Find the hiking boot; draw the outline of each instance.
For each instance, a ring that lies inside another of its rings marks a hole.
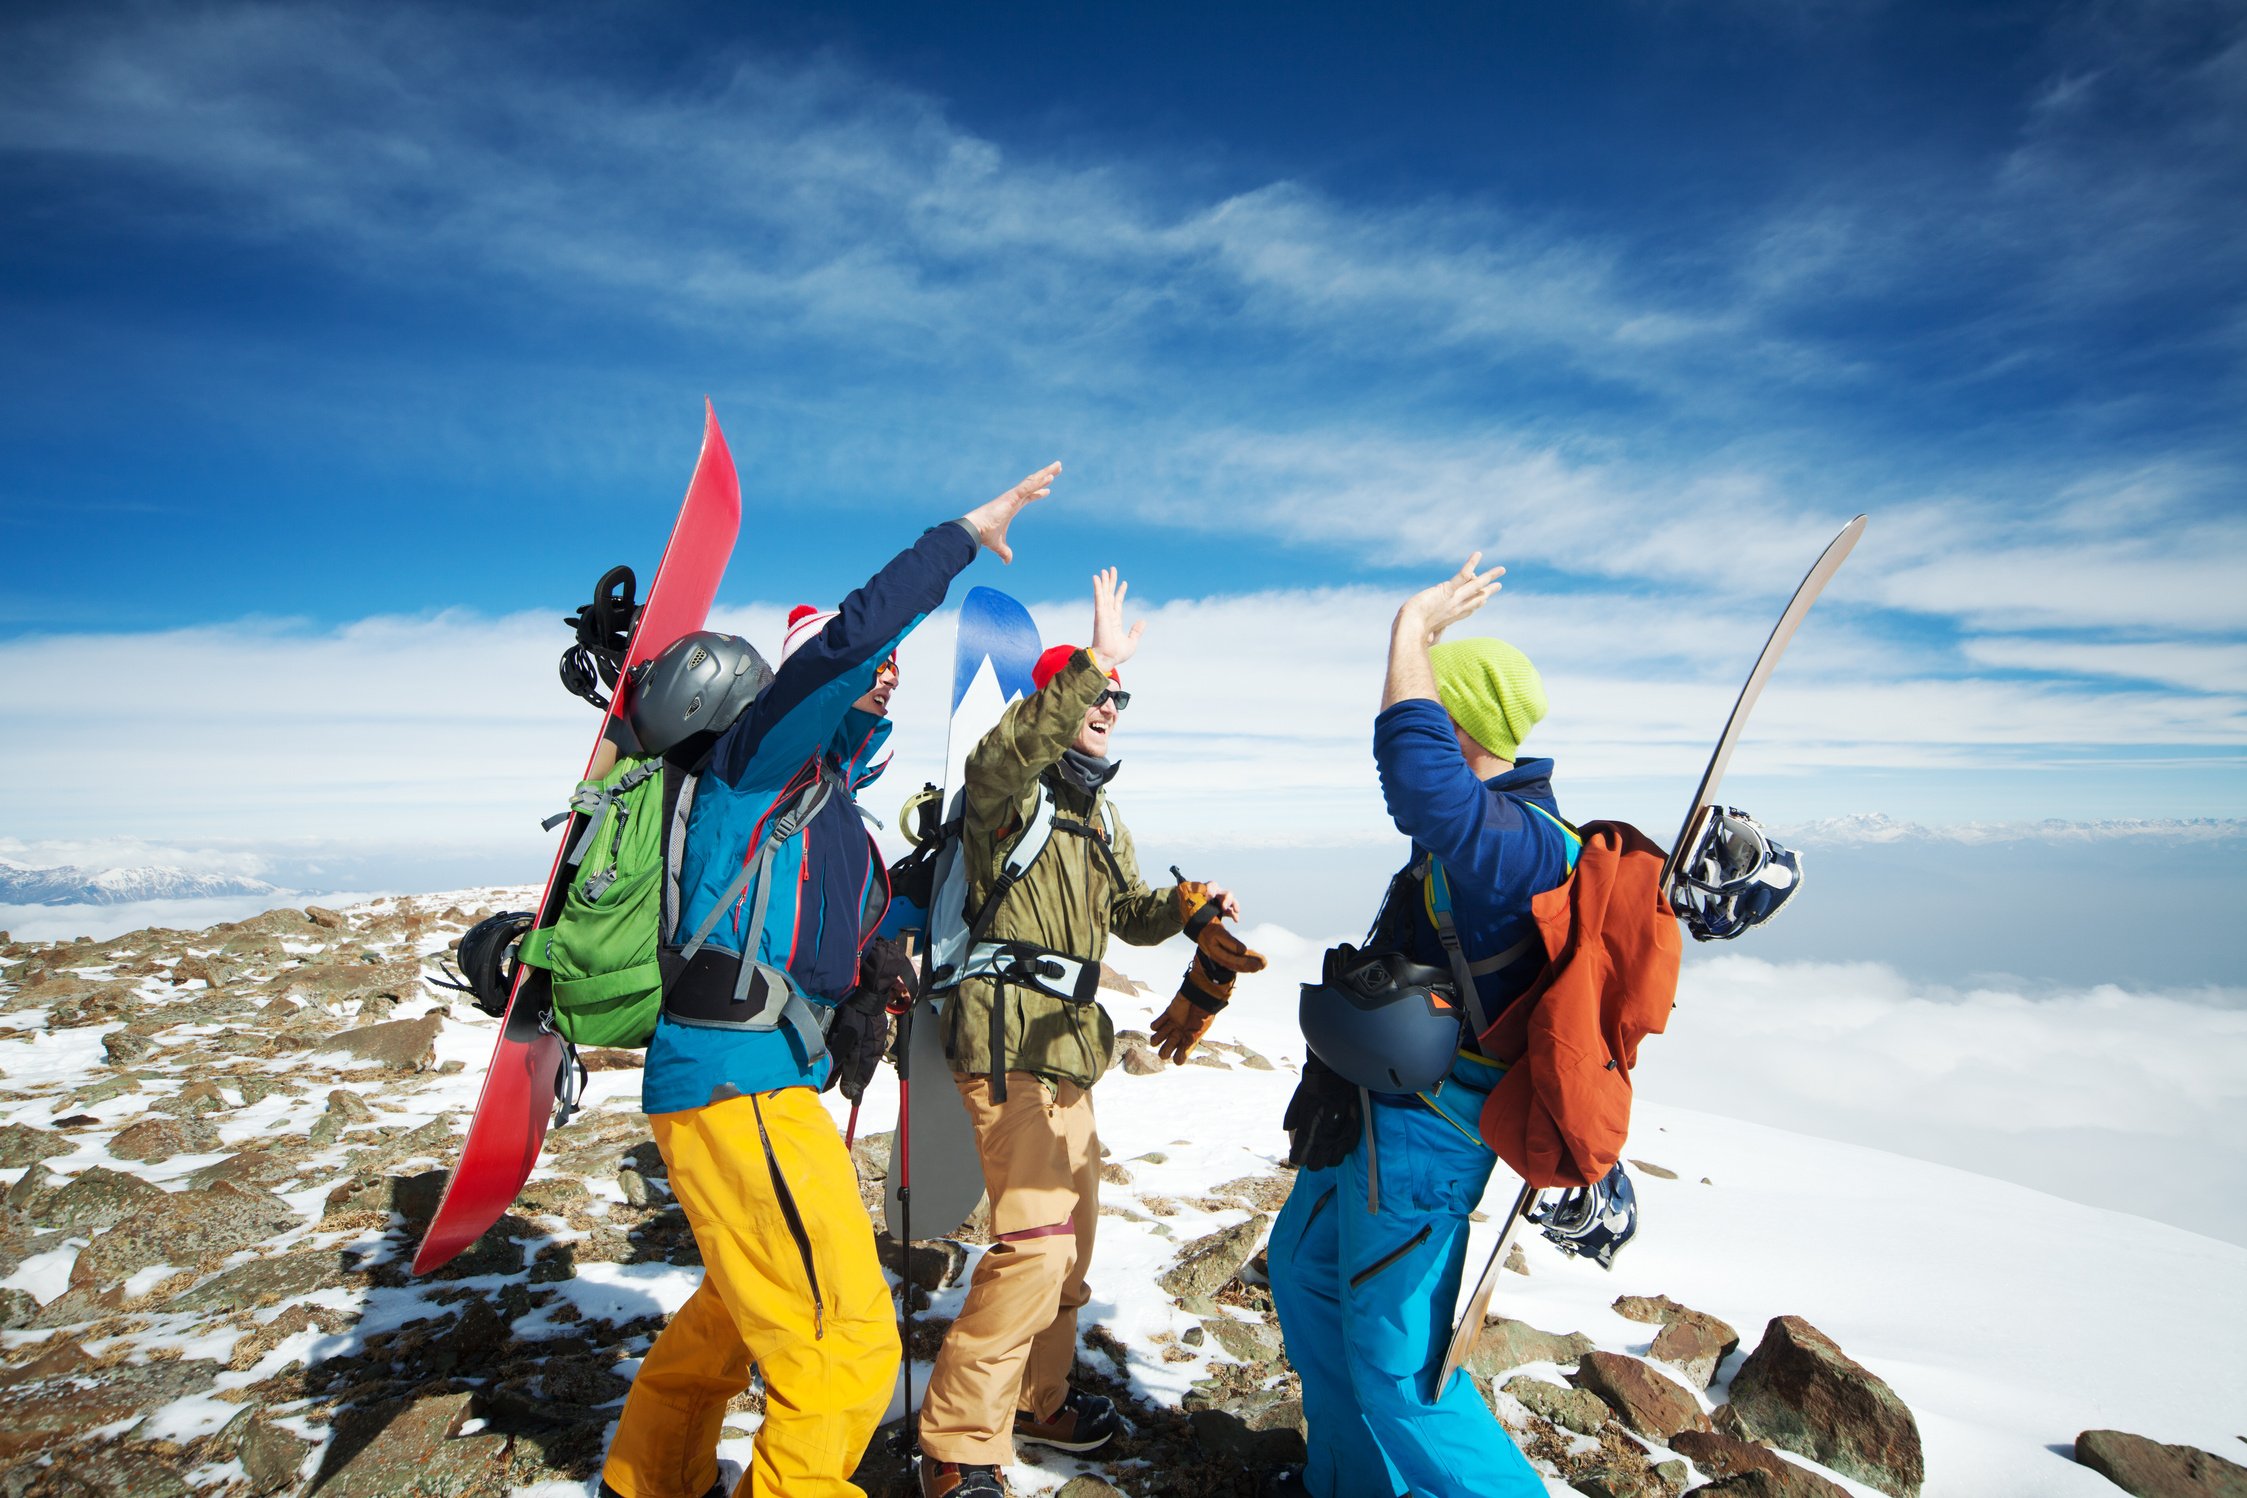
[[[1016,1442],[1031,1442],[1074,1453],[1090,1452],[1108,1444],[1121,1430],[1121,1421],[1112,1402],[1104,1396],[1073,1389],[1050,1421],[1038,1421],[1027,1412],[1017,1412],[1012,1432]]]
[[[924,1454],[917,1463],[920,1498],[1006,1498],[1006,1490],[995,1467],[984,1465],[964,1465],[936,1460]]]
[[[740,1464],[729,1459],[720,1459],[718,1479],[704,1498],[730,1498],[741,1479],[744,1470]],[[617,1490],[602,1480],[598,1486],[598,1498],[624,1498]]]

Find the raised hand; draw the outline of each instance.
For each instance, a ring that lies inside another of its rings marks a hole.
[[[1497,581],[1507,570],[1501,566],[1477,573],[1483,553],[1471,553],[1462,568],[1447,579],[1412,596],[1399,610],[1399,623],[1409,622],[1420,630],[1425,644],[1434,645],[1446,629],[1476,611],[1503,586]]]
[[[1117,568],[1109,567],[1093,576],[1095,604],[1093,631],[1090,646],[1104,667],[1118,667],[1135,653],[1146,624],[1143,620],[1136,622],[1126,631],[1123,622],[1123,603],[1129,584],[1119,580]]]
[[[962,517],[976,530],[981,545],[998,556],[1003,563],[1011,563],[1012,552],[1007,539],[1007,528],[1014,517],[1027,505],[1048,495],[1055,479],[1063,469],[1058,461],[1030,475],[1008,490]]]

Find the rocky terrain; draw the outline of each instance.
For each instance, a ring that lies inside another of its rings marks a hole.
[[[350,908],[282,910],[198,933],[148,929],[105,941],[0,946],[0,1496],[318,1493],[338,1497],[587,1493],[637,1357],[696,1280],[697,1254],[637,1105],[636,1054],[597,1052],[586,1112],[550,1137],[538,1171],[511,1214],[469,1252],[424,1281],[406,1273],[473,1100],[494,1022],[428,980],[465,924],[528,891],[478,891]],[[1230,1072],[1239,1086],[1283,1097],[1289,1064],[1220,1038],[1185,1069],[1166,1068],[1128,1031],[1117,1077],[1103,1088],[1105,1216],[1095,1300],[1084,1316],[1079,1379],[1123,1404],[1133,1432],[1097,1464],[1056,1458],[1011,1473],[1017,1492],[1244,1495],[1302,1451],[1302,1410],[1270,1308],[1260,1245],[1290,1182],[1273,1140],[1172,1139],[1180,1112],[1128,1089],[1203,1088]],[[1493,1317],[1470,1363],[1478,1387],[1557,1490],[1604,1496],[1943,1492],[1927,1463],[1918,1420],[1886,1380],[1785,1304],[1743,1328],[1660,1294],[1632,1293],[1584,1330]],[[2124,1491],[2147,1494],[2247,1494],[2247,1470],[2207,1452],[2104,1430],[2049,1435]],[[981,1246],[973,1221],[955,1238],[884,1256],[916,1282],[915,1354],[925,1367]],[[903,1464],[878,1441],[860,1479],[876,1495],[902,1492]],[[858,1139],[861,1189],[878,1214],[886,1138]],[[725,1452],[744,1456],[762,1409],[756,1388],[738,1402]],[[1511,1259],[1517,1275],[1559,1273],[1559,1257],[1541,1242]],[[1120,1016],[1145,994],[1114,974]],[[1676,1175],[1653,1157],[1636,1166],[1656,1183]]]

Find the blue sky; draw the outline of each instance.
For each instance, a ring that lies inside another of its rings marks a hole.
[[[2233,5],[1428,5],[1374,21],[1361,7],[578,7],[14,5],[0,31],[0,542],[14,562],[0,629],[41,794],[0,801],[0,834],[39,844],[121,834],[202,845],[310,835],[443,841],[400,809],[430,802],[400,766],[433,740],[528,765],[506,795],[534,802],[584,725],[484,671],[551,653],[528,621],[569,606],[611,560],[652,565],[711,395],[739,458],[752,527],[722,596],[745,624],[793,600],[832,600],[911,533],[1057,456],[1069,466],[1049,511],[1024,521],[1018,566],[976,574],[1068,618],[1094,565],[1119,562],[1159,622],[1140,670],[1153,816],[1206,828],[1192,779],[1218,784],[1252,830],[1304,817],[1297,789],[1365,785],[1364,722],[1385,611],[1476,545],[1511,567],[1507,595],[1473,627],[1522,639],[1557,688],[1547,744],[1585,805],[1666,821],[1769,621],[1824,537],[1859,509],[1873,524],[1767,701],[1740,795],[1784,817],[1880,811],[1921,819],[2247,816],[2247,391],[2247,18]],[[191,810],[172,777],[287,782],[295,794]],[[1340,841],[1378,820],[1360,798],[1312,803]],[[172,756],[155,775],[121,741]]]

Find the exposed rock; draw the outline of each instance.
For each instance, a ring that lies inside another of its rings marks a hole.
[[[31,1125],[19,1123],[0,1125],[0,1169],[30,1165],[49,1158],[72,1153],[76,1147],[72,1141],[50,1130]]]
[[[190,954],[182,957],[173,965],[170,980],[173,985],[181,985],[200,979],[212,990],[222,987],[235,978],[240,971],[236,964],[221,956],[208,957]]]
[[[1188,1328],[1189,1333],[1203,1329],[1227,1354],[1243,1363],[1257,1365],[1274,1363],[1282,1352],[1282,1340],[1277,1330],[1261,1321],[1252,1322],[1229,1316],[1204,1317],[1198,1328]]]
[[[1664,1325],[1681,1316],[1699,1316],[1720,1329],[1726,1340],[1736,1343],[1739,1336],[1734,1329],[1719,1319],[1681,1304],[1664,1294],[1651,1297],[1626,1295],[1617,1297],[1612,1306],[1616,1313],[1628,1319],[1659,1326]]]
[[[204,1358],[106,1368],[96,1380],[75,1376],[84,1365],[42,1370],[37,1362],[19,1372],[19,1382],[0,1386],[0,1462],[74,1439],[92,1428],[137,1416],[177,1398],[210,1390],[221,1365]]]
[[[281,1141],[259,1140],[251,1147],[199,1168],[183,1178],[188,1187],[199,1189],[224,1181],[249,1186],[269,1186],[289,1180],[302,1173],[304,1167],[284,1149],[275,1147]]]
[[[207,1113],[227,1110],[229,1106],[222,1091],[215,1083],[205,1080],[189,1083],[171,1096],[159,1099],[151,1104],[151,1111],[177,1116],[197,1116]]]
[[[1924,1479],[1924,1460],[1919,1432],[1911,1411],[1879,1377],[1847,1357],[1833,1341],[1800,1317],[1782,1316],[1771,1320],[1758,1347],[1744,1362],[1730,1385],[1729,1419],[1738,1432],[1803,1455],[1898,1498],[1915,1498]]]
[[[1129,1074],[1138,1076],[1157,1075],[1166,1070],[1166,1064],[1147,1044],[1140,1042],[1119,1041],[1117,1053],[1119,1066]]]
[[[470,1415],[474,1395],[458,1392],[405,1403],[350,1409],[337,1418],[334,1437],[309,1490],[321,1498],[484,1498],[506,1492],[505,1454],[509,1437],[495,1433],[455,1436]]]
[[[1237,1461],[1255,1471],[1304,1462],[1307,1456],[1306,1427],[1300,1399],[1272,1390],[1258,1390],[1218,1407],[1194,1408],[1188,1415],[1196,1441],[1208,1451]]]
[[[1751,1471],[1778,1473],[1792,1466],[1768,1447],[1717,1431],[1685,1431],[1677,1434],[1665,1444],[1690,1459],[1701,1471],[1714,1478],[1724,1478]]]
[[[2135,1498],[2247,1498],[2247,1468],[2191,1446],[2159,1443],[2148,1438],[2116,1430],[2090,1430],[2080,1433],[2075,1442],[2075,1460],[2108,1478]]]
[[[1591,1339],[1579,1333],[1553,1334],[1508,1317],[1487,1317],[1484,1327],[1463,1364],[1478,1376],[1487,1380],[1526,1364],[1542,1362],[1573,1364],[1595,1347]]]
[[[359,1093],[346,1088],[337,1088],[330,1091],[326,1099],[324,1114],[337,1118],[347,1124],[372,1123],[377,1119],[374,1110]]]
[[[332,1248],[306,1250],[252,1261],[226,1270],[174,1297],[163,1307],[168,1311],[227,1311],[256,1308],[346,1282],[347,1274],[341,1253]]]
[[[28,1324],[39,1308],[38,1300],[28,1291],[12,1287],[0,1288],[0,1330],[14,1330],[22,1328]]]
[[[915,1241],[912,1247],[909,1279],[921,1289],[932,1293],[957,1283],[964,1270],[968,1255],[964,1245],[949,1239]],[[881,1263],[893,1276],[901,1273],[896,1241],[884,1231],[877,1235],[877,1246]]]
[[[1587,1390],[1557,1385],[1523,1375],[1508,1379],[1503,1391],[1518,1400],[1533,1413],[1569,1430],[1588,1435],[1597,1432],[1612,1416],[1605,1402]]]
[[[340,930],[345,928],[347,923],[345,917],[334,910],[314,905],[308,905],[303,912],[305,917],[315,925],[332,930]]]
[[[98,1235],[73,1263],[69,1284],[82,1289],[115,1285],[143,1268],[163,1264],[191,1266],[210,1257],[248,1247],[299,1225],[299,1217],[285,1202],[267,1192],[230,1183],[220,1183],[200,1192],[167,1193]]]
[[[1507,1271],[1527,1277],[1530,1272],[1521,1244],[1517,1242],[1509,1245],[1503,1268]]]
[[[342,1031],[314,1049],[321,1051],[344,1051],[360,1061],[370,1062],[390,1070],[416,1072],[428,1069],[435,1063],[435,1043],[443,1024],[442,1015],[434,1012],[417,1019],[387,1022]]]
[[[1849,1489],[1805,1468],[1783,1460],[1776,1469],[1750,1469],[1691,1490],[1696,1495],[1714,1495],[1718,1498],[1848,1498]]]
[[[1706,1389],[1722,1359],[1737,1348],[1737,1336],[1730,1327],[1715,1318],[1691,1311],[1681,1311],[1663,1326],[1652,1342],[1650,1356],[1679,1370],[1695,1389]]]
[[[204,1119],[151,1115],[120,1131],[110,1142],[110,1152],[119,1158],[154,1163],[182,1154],[214,1153],[222,1147],[217,1128]]]
[[[1627,1162],[1629,1166],[1653,1178],[1665,1180],[1678,1180],[1677,1172],[1652,1163],[1636,1159],[1632,1159]]]
[[[1595,1350],[1584,1354],[1570,1382],[1599,1396],[1630,1429],[1659,1440],[1686,1430],[1710,1430],[1710,1419],[1687,1389],[1634,1357]]]
[[[47,1226],[76,1233],[93,1233],[113,1226],[165,1197],[162,1189],[135,1176],[94,1165],[40,1203],[36,1218]]]
[[[1214,1296],[1218,1290],[1237,1275],[1260,1244],[1271,1220],[1268,1214],[1258,1213],[1248,1220],[1186,1244],[1175,1266],[1159,1277],[1158,1284],[1165,1293],[1178,1298]]]
[[[37,1221],[51,1197],[67,1185],[67,1180],[40,1163],[33,1163],[0,1199],[0,1205]]]
[[[358,1176],[331,1191],[325,1201],[323,1222],[359,1212],[395,1213],[412,1223],[424,1224],[434,1217],[450,1175],[446,1169],[436,1169],[405,1176]]]
[[[264,1494],[292,1489],[299,1479],[310,1445],[292,1432],[266,1420],[252,1411],[238,1438],[236,1453],[255,1491]]]
[[[1084,1474],[1070,1480],[1059,1489],[1056,1498],[1124,1498],[1123,1490],[1116,1488],[1099,1477],[1089,1474]]]

